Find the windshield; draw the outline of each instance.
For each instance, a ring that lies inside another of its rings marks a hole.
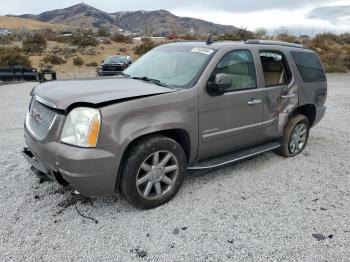
[[[147,53],[140,58],[127,69],[123,73],[134,78],[146,78],[156,80],[165,85],[177,88],[189,88],[193,86],[197,80],[200,73],[204,69],[214,52],[214,50],[209,48],[202,48],[183,46],[160,46]]]
[[[128,63],[128,61],[126,57],[108,57],[105,62],[107,64],[121,63],[125,64],[123,63]]]

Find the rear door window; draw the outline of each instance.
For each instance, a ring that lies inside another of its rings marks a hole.
[[[286,59],[282,53],[275,51],[260,51],[260,57],[263,69],[265,84],[266,87],[282,86],[290,84],[291,79],[291,75],[289,67]]]
[[[324,70],[320,61],[320,60],[316,54],[312,53],[293,51],[291,53],[294,60],[297,66],[303,81],[307,83],[310,82],[321,82],[326,81],[326,78]]]

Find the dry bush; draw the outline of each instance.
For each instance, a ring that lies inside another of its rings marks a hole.
[[[52,55],[48,55],[43,58],[43,62],[47,64],[58,65],[65,64],[66,62],[66,60],[59,56],[55,54],[50,54]]]
[[[30,61],[28,56],[22,55],[19,48],[17,47],[0,47],[0,66],[5,67],[16,65],[31,66],[31,61]]]
[[[159,44],[151,40],[147,39],[144,39],[141,44],[136,46],[134,49],[135,53],[136,54],[140,56],[146,53],[155,47],[159,45]]]
[[[73,61],[73,65],[77,66],[81,66],[84,65],[84,62],[82,58],[78,56],[79,57],[74,58]]]
[[[278,34],[275,38],[275,40],[283,41],[284,42],[295,43],[299,43],[299,42],[298,38],[292,35],[288,34]]]
[[[348,72],[350,69],[350,45],[346,43],[346,37],[340,35],[340,36],[330,33],[322,33],[324,34],[319,34],[315,36],[315,37],[304,43],[307,47],[313,50],[318,53],[324,65],[326,70],[328,73],[335,72]]]
[[[98,43],[92,31],[93,30],[79,30],[75,32],[74,32],[72,36],[66,38],[69,40],[70,44],[83,48],[91,46],[93,47],[97,46]]]
[[[94,56],[98,54],[99,54],[96,50],[96,48],[92,47],[87,47],[89,48],[84,48],[79,50],[80,54],[85,55]]]
[[[122,53],[126,53],[127,52],[127,48],[122,47],[118,49],[120,50],[119,51]]]
[[[195,40],[200,40],[204,38],[199,35],[193,34],[186,33],[188,34],[186,34],[180,35],[179,38],[185,40],[190,40],[188,41]]]
[[[225,40],[238,41],[252,39],[254,38],[254,33],[249,31],[248,30],[244,28],[239,28],[241,29],[237,29],[237,30],[230,33],[226,33],[218,37],[218,40]]]
[[[111,39],[112,41],[120,43],[133,43],[133,39],[131,37],[123,35],[124,34],[114,34]]]
[[[3,45],[8,45],[12,44],[15,40],[15,35],[11,34],[9,35],[4,35],[0,36],[0,44]]]
[[[35,53],[40,54],[46,49],[47,45],[47,43],[45,37],[40,33],[34,33],[36,34],[27,37],[22,43],[22,50],[27,53]]]
[[[99,64],[95,61],[89,63],[87,63],[86,66],[91,67],[97,67],[98,65]]]
[[[109,37],[110,35],[110,31],[107,27],[101,26],[100,26],[97,32],[97,35],[101,37]]]

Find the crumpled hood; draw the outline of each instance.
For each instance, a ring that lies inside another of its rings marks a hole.
[[[97,105],[103,103],[118,102],[118,100],[130,99],[135,98],[173,92],[177,91],[171,89],[155,85],[156,84],[148,83],[143,81],[125,78],[112,78],[110,79],[90,79],[80,80],[58,81],[47,82],[39,85],[34,89],[34,94],[40,98],[47,104],[58,109],[65,110],[71,105],[77,103],[88,103]]]

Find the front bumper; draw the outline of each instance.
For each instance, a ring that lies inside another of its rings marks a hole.
[[[116,159],[116,155],[106,150],[94,148],[80,148],[56,142],[41,143],[37,141],[25,130],[25,139],[27,146],[23,151],[23,155],[30,164],[40,171],[55,179],[62,184],[66,182],[71,186],[82,194],[87,196],[100,195],[108,195],[114,193],[116,184],[118,167]]]
[[[113,76],[121,74],[123,71],[100,71],[98,72],[99,76]]]

